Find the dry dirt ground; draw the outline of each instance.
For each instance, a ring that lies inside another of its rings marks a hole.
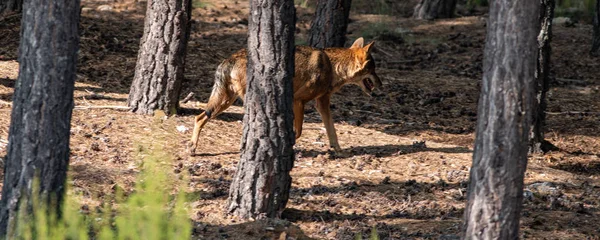
[[[121,110],[92,108],[99,106],[125,106],[129,87],[134,71],[139,41],[142,35],[145,2],[113,0],[82,0],[81,38],[75,98],[78,108],[73,112],[70,174],[74,191],[83,195],[83,204],[96,205],[105,195],[113,193],[116,184],[130,191],[140,165],[135,153],[137,144],[160,133],[159,139],[177,160],[166,169],[177,174],[191,174],[188,191],[195,239],[249,239],[278,238],[283,231],[289,238],[351,239],[361,231],[365,237],[375,226],[382,239],[456,239],[459,233],[471,160],[477,104],[481,78],[486,16],[481,11],[469,16],[460,8],[463,17],[436,21],[418,21],[407,18],[415,1],[401,1],[385,4],[380,1],[354,1],[349,28],[349,42],[360,36],[376,41],[378,73],[386,84],[374,97],[365,96],[358,87],[348,86],[333,98],[333,111],[340,142],[348,154],[340,157],[328,151],[321,121],[313,106],[306,109],[306,129],[296,145],[297,157],[293,171],[293,188],[287,209],[283,214],[284,221],[245,223],[224,214],[229,184],[238,162],[241,132],[242,106],[238,103],[217,119],[207,124],[201,135],[199,155],[191,157],[184,152],[190,132],[178,132],[176,126],[192,128],[194,115],[200,113],[209,96],[215,68],[220,61],[246,44],[248,2],[243,0],[203,1],[195,5],[182,98],[190,92],[196,93],[196,99],[184,104],[180,115],[161,121],[149,116],[135,115]],[[550,90],[547,138],[560,149],[547,154],[530,156],[525,180],[527,186],[521,225],[522,237],[538,239],[600,239],[598,211],[600,204],[600,97],[598,92],[600,59],[588,56],[591,25],[580,23],[571,28],[556,24],[553,46],[553,74],[556,78]],[[12,16],[0,23],[0,100],[10,102],[18,73],[17,52],[19,36],[19,16]],[[312,2],[298,1],[297,43],[304,43],[313,11]],[[0,156],[5,156],[11,108],[5,103],[0,103]]]

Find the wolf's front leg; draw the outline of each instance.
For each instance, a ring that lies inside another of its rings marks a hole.
[[[341,148],[339,145],[336,132],[334,127],[332,118],[330,110],[330,99],[331,95],[327,94],[318,98],[316,101],[316,108],[320,114],[325,126],[330,144],[330,147],[334,149],[337,152],[341,152]]]

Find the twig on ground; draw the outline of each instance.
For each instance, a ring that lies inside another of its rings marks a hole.
[[[547,115],[600,115],[600,112],[589,112],[571,111],[565,111],[563,112],[546,112]]]
[[[554,79],[558,82],[569,83],[575,83],[585,85],[588,83],[584,80],[572,79],[560,78],[556,78]]]
[[[107,109],[124,110],[129,110],[130,108],[131,107],[123,106],[108,106],[110,105],[102,106],[93,106],[89,105],[91,106],[75,106],[74,109],[77,110],[97,109]]]
[[[191,92],[180,102],[182,103],[186,103],[193,98],[195,94],[193,93],[195,92]]]
[[[387,124],[387,123],[394,124],[399,124],[403,122],[401,120],[393,119],[388,119],[372,116],[370,117],[378,121],[378,123],[382,123]]]

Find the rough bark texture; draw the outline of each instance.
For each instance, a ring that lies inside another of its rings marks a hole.
[[[454,11],[458,0],[421,0],[419,4],[415,8],[413,18],[420,19],[426,19],[428,20],[444,18],[452,18],[454,15]]]
[[[15,12],[21,12],[22,10],[22,8],[23,0],[0,0],[0,17],[7,14]]]
[[[593,55],[598,55],[600,52],[600,4],[600,0],[597,0],[596,6],[596,10],[594,18],[593,26],[593,37],[591,53]]]
[[[315,16],[311,24],[310,32],[308,41],[310,46],[319,48],[336,47],[344,47],[346,40],[346,34],[351,4],[351,0],[319,0],[316,10]]]
[[[241,147],[241,158],[230,189],[228,208],[229,212],[243,218],[250,218],[279,217],[286,205],[291,185],[291,178],[289,174],[293,166],[294,157],[293,146],[295,142],[293,127],[293,110],[292,106],[293,94],[292,78],[294,73],[294,45],[295,11],[293,0],[250,0],[251,5],[249,23],[247,83],[247,91],[245,99],[245,104],[244,126]]]
[[[535,86],[536,96],[534,103],[532,127],[530,134],[529,150],[533,153],[543,153],[555,148],[550,142],[546,141],[544,136],[545,126],[546,95],[549,89],[550,78],[549,73],[550,73],[551,55],[552,21],[554,14],[555,0],[540,0],[541,3],[539,19],[541,27],[537,40],[538,42],[538,55],[536,73],[536,82]]]
[[[536,37],[539,32],[539,1],[520,1],[498,0],[491,3],[487,31],[484,61],[484,72],[478,110],[478,116],[472,168],[470,174],[470,181],[463,233],[466,239],[518,239],[519,217],[522,206],[523,181],[527,163],[528,137],[533,105],[536,64]]]
[[[186,51],[190,28],[191,6],[191,0],[166,0],[162,1],[148,0],[145,22],[144,33],[140,46],[135,73],[128,100],[128,105],[134,113],[150,114],[157,110],[162,110],[169,115],[177,113],[181,84],[183,79]]]
[[[19,59],[20,67],[13,100],[8,150],[4,172],[4,182],[0,204],[0,238],[13,238],[11,233],[16,222],[16,216],[23,200],[30,207],[32,194],[38,194],[50,204],[60,204],[62,200],[69,158],[70,123],[73,106],[73,94],[79,38],[78,29],[80,0],[29,0],[25,2],[21,30],[21,40],[19,50]],[[36,192],[32,192],[34,177],[40,184]],[[61,208],[52,207],[57,210]]]

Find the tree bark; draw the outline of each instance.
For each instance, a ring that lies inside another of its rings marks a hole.
[[[592,55],[598,55],[600,52],[600,4],[600,0],[597,0],[593,24],[593,38],[591,52]]]
[[[421,0],[419,4],[415,8],[413,18],[420,19],[425,19],[430,20],[444,18],[452,18],[454,15],[454,11],[458,0]]]
[[[293,127],[293,112],[292,103],[293,97],[294,49],[295,9],[293,0],[251,0],[249,24],[247,82],[247,92],[245,98],[245,104],[244,126],[241,147],[241,158],[230,189],[228,208],[229,212],[240,217],[257,219],[267,217],[279,217],[286,205],[291,185],[291,177],[289,173],[293,166],[294,157],[293,146],[295,142]]]
[[[3,16],[10,13],[15,12],[21,12],[22,10],[22,8],[23,0],[0,0],[0,16]]]
[[[532,127],[530,132],[529,151],[533,153],[543,153],[555,148],[550,142],[546,141],[544,136],[545,126],[545,112],[547,104],[546,100],[546,96],[549,89],[550,78],[549,73],[550,73],[551,55],[552,21],[554,16],[555,0],[540,0],[541,3],[539,19],[541,27],[538,37],[538,55],[536,71],[536,80],[535,89],[536,97],[534,102]]]
[[[161,110],[170,115],[177,113],[181,84],[184,72],[185,56],[190,29],[191,7],[191,0],[168,0],[164,1],[148,0],[143,39],[141,41],[135,73],[128,100],[128,105],[134,113],[151,114],[156,110]]]
[[[340,47],[344,47],[346,40],[346,35],[349,16],[351,5],[351,0],[319,0],[316,10],[315,16],[312,22],[308,39],[309,45],[317,48]]]
[[[78,31],[80,0],[29,0],[25,2],[21,30],[19,57],[20,68],[13,98],[13,105],[5,169],[4,182],[0,204],[0,238],[14,238],[13,233],[19,209],[22,205],[31,208],[31,199],[33,194],[38,194],[41,200],[45,200],[50,208],[59,211],[62,200],[69,159],[70,120],[73,107],[73,95],[79,37]],[[39,181],[39,187],[34,193],[32,187],[34,181]]]
[[[527,165],[527,143],[533,105],[536,64],[536,37],[539,32],[539,1],[520,1],[498,0],[490,4],[484,60],[484,73],[478,109],[478,118],[472,168],[470,172],[470,183],[468,191],[468,202],[466,207],[463,233],[465,239],[519,239],[519,217],[522,206],[524,173]]]

